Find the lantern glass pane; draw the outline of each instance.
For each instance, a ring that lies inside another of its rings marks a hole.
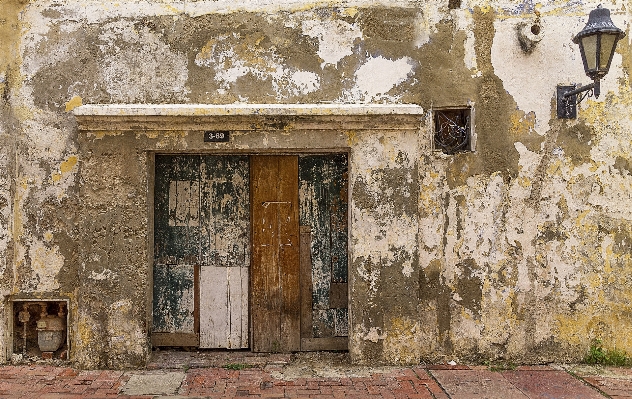
[[[614,51],[614,47],[616,43],[617,35],[613,34],[601,34],[601,44],[599,64],[599,70],[606,70],[612,53]]]
[[[586,72],[590,71],[594,71],[597,67],[597,34],[581,38],[582,48],[586,62],[585,68]]]

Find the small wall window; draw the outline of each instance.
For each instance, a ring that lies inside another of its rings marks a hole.
[[[461,108],[433,109],[433,119],[434,133],[433,146],[436,151],[441,151],[446,154],[453,154],[460,152],[473,151],[472,118],[473,114],[471,106]]]

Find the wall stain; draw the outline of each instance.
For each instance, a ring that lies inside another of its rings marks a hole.
[[[437,260],[433,260],[430,264],[421,270],[419,274],[419,300],[422,302],[429,302],[436,301],[436,314],[438,330],[438,341],[445,353],[450,353],[453,349],[451,330],[451,308],[450,303],[452,299],[452,290],[446,285],[441,272],[443,268],[441,261]]]
[[[455,301],[467,309],[471,310],[475,317],[480,318],[481,312],[482,290],[482,280],[474,274],[479,268],[474,259],[466,259],[455,267],[461,272],[456,279],[455,286],[455,291],[460,298]]]

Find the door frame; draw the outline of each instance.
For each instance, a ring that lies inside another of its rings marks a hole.
[[[154,227],[155,205],[154,197],[155,193],[156,169],[156,155],[192,156],[199,155],[285,155],[296,156],[307,155],[346,154],[348,164],[347,193],[348,208],[347,215],[347,256],[349,261],[351,260],[352,218],[352,209],[351,205],[352,191],[350,179],[352,175],[352,153],[349,147],[344,148],[282,149],[257,149],[239,150],[235,149],[200,151],[170,151],[150,150],[146,151],[147,173],[147,219],[148,223],[147,230],[147,244],[148,286],[146,298],[146,323],[149,342],[151,346],[172,346],[170,345],[155,345],[152,337],[153,323],[153,302],[154,280],[153,270],[154,260]],[[312,339],[306,339],[301,336],[301,347],[305,341],[307,351],[328,350],[347,350],[350,336],[345,337],[336,337],[330,341],[332,348],[324,349]],[[347,271],[348,290],[347,288],[349,332],[352,331],[352,321],[350,268],[348,264]],[[174,346],[186,346],[199,347],[199,309],[196,307],[196,317],[195,322],[197,338],[196,342],[188,337],[183,344],[171,345]],[[248,321],[249,348],[252,352],[252,321],[249,313]],[[248,305],[251,314],[251,304],[250,297],[252,288],[249,280],[248,289]],[[196,275],[196,300],[198,296],[199,282]],[[299,294],[303,296],[304,290],[299,286]],[[301,319],[300,328],[303,329],[303,323]],[[299,247],[300,243],[300,225],[299,227]],[[299,260],[302,258],[299,252]],[[250,260],[252,266],[252,256]],[[196,302],[196,306],[200,304]]]

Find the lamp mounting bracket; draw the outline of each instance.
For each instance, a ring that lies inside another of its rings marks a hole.
[[[564,119],[575,119],[577,116],[577,94],[573,94],[568,96],[565,96],[566,93],[574,90],[576,86],[567,86],[557,85],[557,117]]]
[[[557,85],[557,117],[563,119],[575,119],[577,116],[577,105],[587,96],[593,96],[598,99],[600,92],[600,80],[596,80],[592,83],[580,87]],[[579,98],[578,99],[578,94],[582,93],[587,92]]]

